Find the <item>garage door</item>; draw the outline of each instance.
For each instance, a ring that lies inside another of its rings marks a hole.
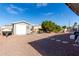
[[[25,35],[26,33],[26,25],[24,24],[16,24],[15,28],[16,27],[15,29],[16,35]]]

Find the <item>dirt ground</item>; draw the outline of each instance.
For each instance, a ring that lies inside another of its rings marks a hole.
[[[19,36],[13,35],[6,38],[5,36],[1,36],[0,34],[0,55],[7,56],[79,56],[79,44],[75,44],[74,41],[75,40],[70,40],[69,37],[70,33],[64,33],[66,34],[62,33],[57,34],[59,33],[55,34],[56,33],[44,33],[42,34],[35,34],[29,35]]]
[[[8,55],[11,56],[9,55],[16,56],[16,55],[23,56],[21,55],[26,56],[24,55],[29,56],[33,56],[35,55],[38,56],[42,55],[29,44],[28,43],[33,41],[38,40],[42,38],[44,38],[55,34],[47,34],[43,33],[45,34],[35,34],[22,36],[13,36],[15,35],[11,36],[10,36],[6,38],[5,36],[1,36],[0,34],[0,55],[5,55],[6,56]]]

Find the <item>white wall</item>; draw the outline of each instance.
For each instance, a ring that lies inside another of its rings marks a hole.
[[[14,30],[13,28],[14,34],[15,35],[24,35],[32,33],[31,32],[31,30],[32,26],[28,24],[24,23],[16,23],[18,24],[14,24]]]

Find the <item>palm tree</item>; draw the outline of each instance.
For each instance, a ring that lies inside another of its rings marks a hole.
[[[77,22],[75,22],[73,26],[75,26],[73,27],[77,26]]]

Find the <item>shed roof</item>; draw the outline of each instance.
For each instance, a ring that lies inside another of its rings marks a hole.
[[[32,25],[32,24],[23,20],[21,21],[19,21],[11,23],[12,24],[16,24],[23,23],[27,24]]]

